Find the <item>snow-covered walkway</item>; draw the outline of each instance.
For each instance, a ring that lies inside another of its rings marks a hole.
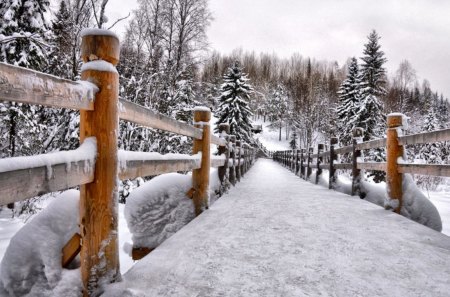
[[[273,161],[260,159],[240,183],[208,210],[166,241],[127,272],[122,283],[110,285],[104,296],[448,296],[450,289],[450,238],[444,235],[368,202],[303,181]]]

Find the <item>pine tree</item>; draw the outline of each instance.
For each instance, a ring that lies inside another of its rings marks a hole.
[[[230,126],[230,131],[232,135],[236,135],[237,139],[244,141],[248,143],[252,143],[251,120],[250,120],[252,113],[249,108],[248,105],[253,90],[252,86],[248,83],[249,80],[246,74],[243,73],[241,68],[237,62],[234,64],[223,77],[224,82],[221,86],[221,94],[219,98],[219,107],[216,113],[218,120],[216,123],[217,127],[223,123],[228,123]]]
[[[363,62],[361,65],[361,80],[360,88],[361,98],[358,111],[357,110],[358,117],[355,122],[356,126],[364,128],[365,132],[364,139],[366,141],[371,139],[378,138],[384,133],[385,127],[385,116],[383,113],[383,106],[380,100],[380,96],[384,96],[387,92],[384,88],[385,82],[385,71],[383,64],[387,61],[384,57],[384,52],[380,50],[380,46],[378,42],[380,38],[374,29],[369,36],[363,52],[364,56],[361,58]]]
[[[46,18],[46,14],[49,10],[50,1],[46,0],[3,0],[0,4],[0,14],[3,18],[0,27],[1,46],[0,51],[0,61],[37,70],[43,70],[46,64],[46,55],[49,24]]]
[[[340,87],[338,92],[339,96],[339,104],[336,110],[339,138],[342,145],[351,145],[352,133],[354,126],[350,124],[355,122],[355,117],[357,117],[357,112],[359,108],[360,100],[360,84],[359,69],[357,59],[353,57],[348,67],[348,73],[346,78]]]

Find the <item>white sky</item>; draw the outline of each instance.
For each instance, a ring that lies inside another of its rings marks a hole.
[[[287,57],[296,51],[305,57],[309,56],[321,60],[336,60],[341,65],[351,56],[361,57],[366,37],[372,29],[376,29],[381,37],[382,50],[386,53],[388,74],[394,74],[402,60],[407,58],[416,70],[420,80],[427,78],[430,82],[433,90],[443,92],[445,96],[450,97],[450,1],[441,0],[298,0],[210,0],[210,6],[214,19],[208,32],[211,48],[227,54],[239,46],[248,51],[275,53],[282,57]],[[124,16],[132,9],[137,7],[137,1],[110,0],[108,16],[111,22],[120,16]],[[115,30],[123,31],[124,23]]]

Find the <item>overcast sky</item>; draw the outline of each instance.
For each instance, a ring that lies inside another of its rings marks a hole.
[[[373,28],[382,36],[381,45],[388,61],[386,66],[389,74],[393,75],[403,59],[407,59],[416,70],[420,81],[425,77],[429,80],[433,89],[444,93],[445,97],[450,97],[450,1],[442,0],[319,0],[210,0],[210,6],[214,19],[208,32],[211,48],[227,54],[239,46],[248,51],[275,53],[282,57],[287,57],[296,51],[305,57],[309,56],[321,60],[335,60],[341,65],[351,56],[361,57],[366,37]],[[137,7],[136,1],[110,0],[110,9],[109,16],[111,21]],[[116,29],[123,32],[123,25]]]

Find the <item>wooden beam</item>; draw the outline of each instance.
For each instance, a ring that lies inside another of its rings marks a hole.
[[[226,160],[225,156],[216,156],[211,158],[211,167],[215,168],[219,168],[220,167],[225,166],[226,162]]]
[[[94,106],[94,93],[98,90],[93,84],[86,82],[75,82],[59,78],[51,75],[45,74],[21,67],[0,63],[0,100],[42,105],[46,106],[82,110],[93,110]]]
[[[378,139],[360,143],[357,144],[356,147],[359,150],[364,150],[376,148],[385,147],[386,145],[386,139],[384,138],[380,139]]]
[[[65,268],[72,262],[79,253],[81,249],[81,238],[80,234],[76,233],[72,236],[72,237],[66,244],[63,248],[62,251],[62,267]]]
[[[132,252],[132,259],[135,261],[139,260],[143,258],[147,255],[152,251],[154,250],[153,248],[141,247],[139,248],[133,247]]]
[[[334,165],[335,169],[339,169],[343,170],[348,169],[352,169],[353,167],[352,163],[335,163]]]
[[[422,133],[404,136],[399,137],[399,144],[402,145],[409,145],[418,144],[433,143],[443,141],[450,141],[450,129],[443,129],[445,130],[441,130],[435,131]]]
[[[358,162],[357,165],[357,169],[360,170],[362,169],[367,170],[382,171],[386,171],[386,163],[384,162]]]
[[[120,102],[119,113],[119,117],[124,120],[128,121],[144,126],[151,128],[158,129],[198,139],[202,139],[202,129],[200,129],[183,122],[180,122],[176,120],[163,115],[137,104],[121,99]]]
[[[353,146],[351,145],[347,146],[338,148],[335,148],[334,151],[336,154],[340,154],[351,153],[353,150]]]
[[[119,177],[122,180],[129,179],[133,179],[139,177],[159,175],[160,174],[173,172],[186,171],[191,171],[200,168],[200,159],[191,159],[156,160],[132,160],[123,162],[123,161],[120,162]]]
[[[387,193],[388,198],[392,201],[398,201],[397,205],[392,207],[396,213],[400,213],[403,202],[403,190],[402,186],[403,176],[398,170],[398,160],[403,159],[404,151],[403,146],[399,144],[398,137],[398,131],[402,125],[403,115],[399,114],[390,114],[387,118],[387,126],[388,128],[386,133],[387,137],[386,162],[385,166],[386,176],[386,186],[388,190]]]
[[[401,173],[407,173],[425,175],[437,176],[450,177],[450,165],[445,165],[425,164],[399,164],[398,167],[398,172]]]
[[[91,167],[90,161],[82,160],[83,161],[73,162],[68,167],[66,163],[56,164],[50,167],[45,166],[2,172],[0,174],[0,205],[21,201],[47,193],[63,190],[80,185],[86,184],[92,182],[94,178],[94,174],[93,170],[85,170]]]
[[[220,146],[226,146],[227,143],[225,139],[219,137],[214,135],[211,135],[211,144],[214,144]]]

